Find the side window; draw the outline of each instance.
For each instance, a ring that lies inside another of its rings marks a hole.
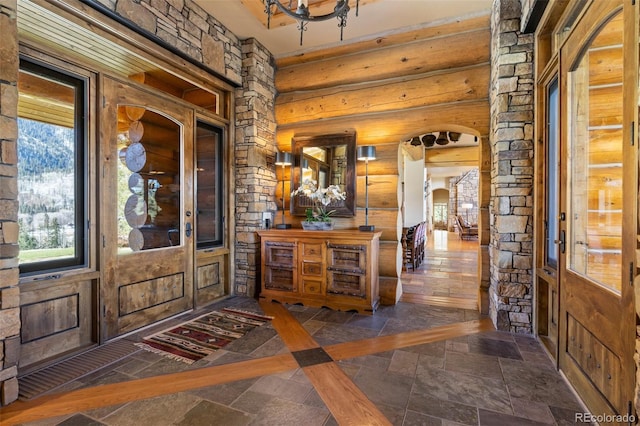
[[[222,177],[223,163],[222,141],[223,137],[222,129],[204,122],[198,121],[197,125],[195,146],[196,154],[196,168],[197,172],[196,179],[196,234],[197,248],[206,248],[223,245],[223,181]]]
[[[546,122],[547,126],[546,145],[546,189],[545,187],[546,199],[545,203],[546,211],[545,217],[546,265],[556,269],[558,260],[558,247],[555,242],[558,238],[559,193],[558,195],[559,181],[558,171],[559,169],[559,101],[558,80],[556,77],[547,88],[546,99],[547,111]]]
[[[32,62],[23,58],[20,63],[18,83],[18,140],[17,145],[18,159],[19,245],[20,249],[19,264],[21,274],[31,274],[85,266],[87,262],[87,248],[88,244],[86,194],[87,187],[85,142],[87,137],[86,127],[87,89],[87,79],[54,68]]]

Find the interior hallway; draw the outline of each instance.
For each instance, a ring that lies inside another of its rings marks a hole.
[[[574,424],[575,414],[585,411],[536,340],[528,336],[497,332],[489,321],[474,310],[424,304],[400,302],[394,307],[384,306],[371,316],[300,306],[288,306],[237,297],[215,304],[210,310],[230,306],[265,313],[274,317],[270,324],[260,327],[207,358],[190,365],[139,350],[110,366],[74,381],[46,395],[0,409],[0,423],[8,425],[230,425],[332,425],[339,424],[368,425],[557,425]],[[407,274],[406,298],[433,297],[435,302],[445,304],[473,300],[473,245],[478,242],[460,242],[455,234],[450,234],[444,251],[444,241],[430,238],[426,260],[415,274]],[[123,339],[132,345],[142,337],[200,314],[195,312]]]
[[[403,295],[401,301],[453,307],[477,310],[478,283],[477,279],[478,263],[478,238],[466,239],[461,239],[457,233],[444,230],[434,230],[427,238],[424,263],[414,271],[410,268],[402,274]]]

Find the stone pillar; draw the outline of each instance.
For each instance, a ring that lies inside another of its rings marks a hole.
[[[0,46],[0,405],[4,406],[16,400],[18,396],[17,363],[20,349],[20,317],[18,281],[19,277],[18,262],[18,231],[17,218],[18,214],[17,191],[17,102],[18,98],[17,83],[19,67],[17,25],[16,17],[17,7],[17,0],[0,0],[0,26],[3,34]]]
[[[533,35],[520,33],[520,20],[521,12],[519,0],[496,0],[493,4],[491,28],[492,35],[491,80],[490,98],[491,102],[491,121],[490,140],[491,148],[490,245],[489,249],[490,265],[489,314],[498,330],[532,334],[533,262],[533,92]]]
[[[256,231],[263,226],[262,219],[263,212],[275,210],[275,187],[277,183],[274,162],[276,145],[275,130],[275,72],[274,61],[270,53],[254,39],[243,41],[242,52],[242,87],[236,90],[235,97],[235,180],[235,294],[254,296],[258,288],[260,246]]]

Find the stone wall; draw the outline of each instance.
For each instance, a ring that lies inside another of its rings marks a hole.
[[[231,81],[240,84],[242,63],[241,44],[238,38],[213,17],[191,0],[115,0],[95,0],[113,12],[133,23],[144,31],[159,38],[169,45]]]
[[[477,224],[479,211],[478,207],[479,197],[479,170],[475,168],[462,175],[450,178],[449,183],[449,229],[453,231],[456,225],[455,218],[458,215],[462,216],[470,224]],[[461,209],[461,205],[466,203],[473,204],[473,208],[468,210]]]
[[[236,294],[254,296],[258,287],[258,273],[260,246],[256,231],[262,227],[262,212],[276,210],[275,199],[275,187],[277,183],[274,163],[276,146],[275,141],[275,72],[273,56],[253,38],[243,43],[243,64],[242,68],[243,86],[236,90],[235,99],[236,112],[235,145],[234,149],[236,206],[235,217],[235,276]]]
[[[19,277],[18,264],[18,232],[17,217],[18,213],[17,194],[17,102],[18,52],[16,10],[17,6],[16,0],[0,0],[0,27],[2,31],[2,42],[0,42],[0,405],[6,405],[16,400],[18,396],[17,363],[19,356],[20,342],[19,338],[20,328],[19,293],[18,282]]]
[[[491,28],[492,32],[491,85],[491,121],[490,141],[492,150],[490,220],[490,267],[489,314],[498,330],[532,334],[533,262],[533,91],[533,35],[520,33],[521,8],[519,0],[496,0],[493,4]]]

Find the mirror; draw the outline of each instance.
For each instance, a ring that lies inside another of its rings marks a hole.
[[[355,216],[356,182],[355,164],[356,150],[356,136],[354,131],[341,134],[331,135],[294,137],[292,143],[292,149],[294,160],[291,189],[295,191],[305,179],[314,179],[320,188],[325,188],[331,185],[338,185],[346,194],[346,200],[337,202],[329,207],[335,211],[331,216],[338,217],[348,217]],[[297,196],[291,198],[291,215],[304,216],[307,208],[312,207],[312,203],[303,197]]]

